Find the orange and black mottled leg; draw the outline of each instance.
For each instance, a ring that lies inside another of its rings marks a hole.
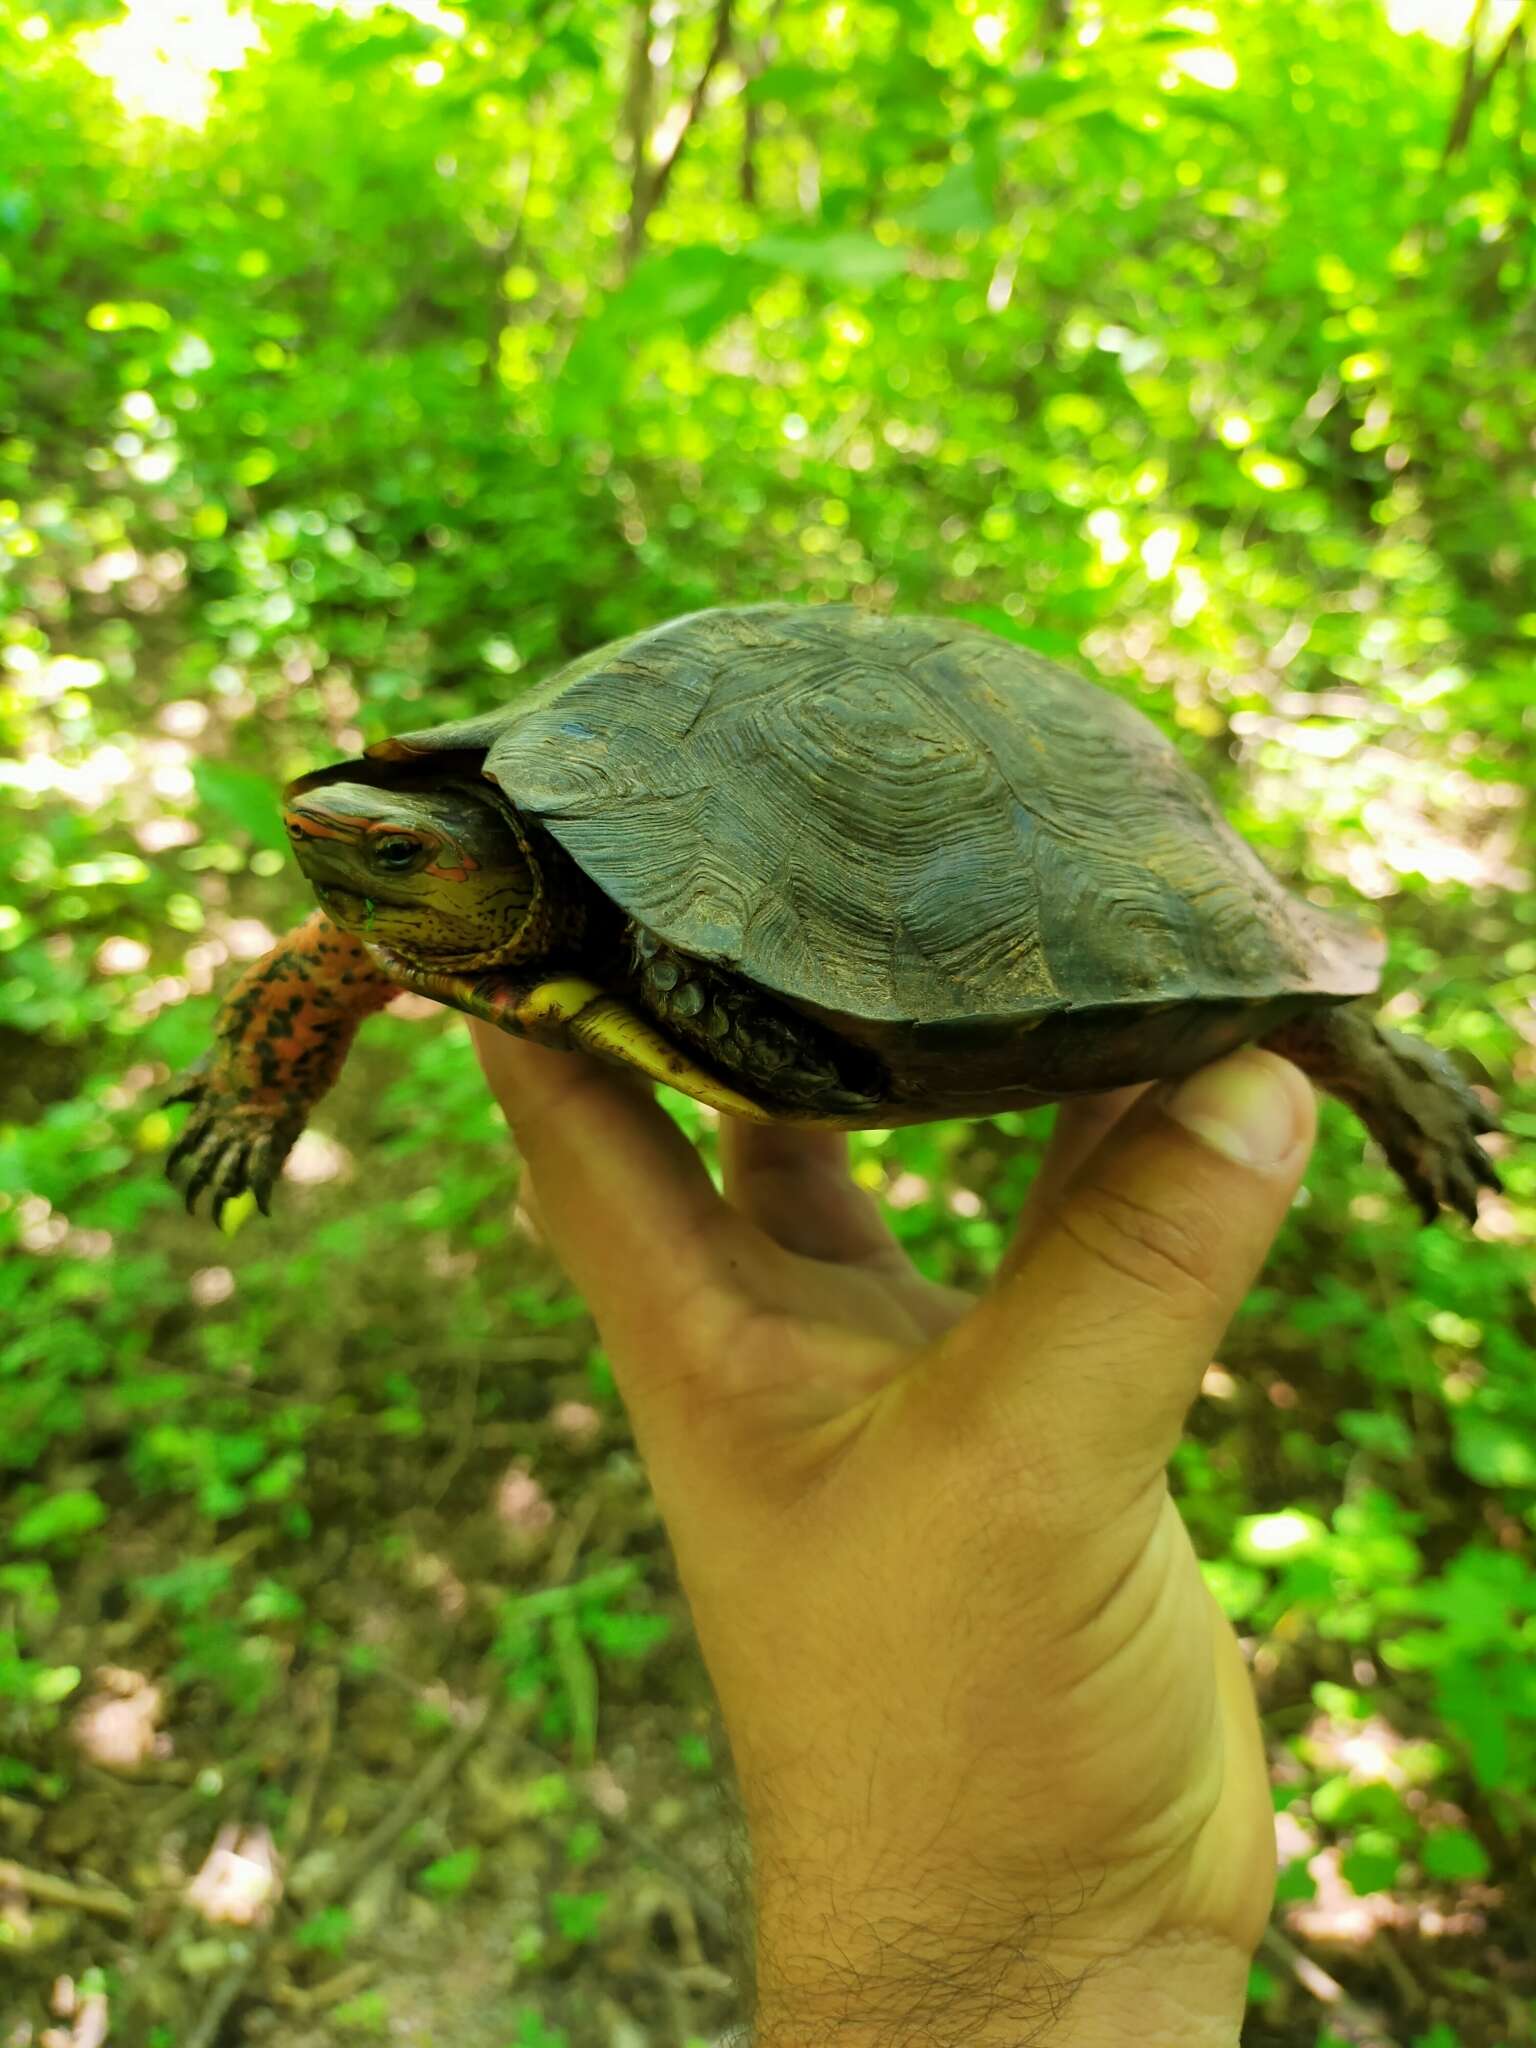
[[[182,1177],[189,1212],[204,1189],[210,1191],[215,1216],[226,1200],[249,1188],[266,1214],[272,1185],[315,1104],[336,1080],[359,1024],[399,993],[399,986],[379,970],[363,943],[317,911],[245,972],[219,1008],[215,1045],[192,1070],[168,1100],[190,1102],[193,1111],[167,1162],[172,1178]]]
[[[1476,1221],[1479,1187],[1500,1188],[1499,1176],[1476,1137],[1499,1126],[1446,1054],[1423,1040],[1384,1028],[1356,1004],[1299,1015],[1261,1042],[1292,1062],[1357,1113],[1429,1221],[1433,1221],[1442,1205],[1454,1208],[1470,1221]]]

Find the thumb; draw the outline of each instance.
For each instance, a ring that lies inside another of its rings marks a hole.
[[[1060,1432],[1082,1454],[1161,1466],[1170,1455],[1215,1349],[1262,1263],[1300,1181],[1315,1130],[1315,1104],[1309,1084],[1289,1062],[1258,1048],[1247,1048],[1177,1083],[1149,1092],[1082,1162],[1047,1207],[985,1306],[989,1387],[975,1389],[983,1405],[1022,1407],[1031,1427]]]

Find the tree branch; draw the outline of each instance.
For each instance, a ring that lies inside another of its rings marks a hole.
[[[1326,2008],[1332,2028],[1360,2048],[1397,2048],[1397,2044],[1382,2028],[1377,2016],[1353,2001],[1337,1981],[1271,1926],[1264,1935],[1260,1949],[1290,1972],[1303,1989]]]
[[[628,143],[630,178],[630,200],[625,233],[625,269],[629,267],[639,243],[650,207],[648,192],[651,173],[647,154],[654,96],[654,73],[650,53],[653,31],[652,0],[635,0],[629,70],[624,111],[624,130]]]
[[[713,30],[709,50],[690,97],[670,153],[657,165],[646,167],[644,176],[635,177],[626,240],[626,262],[632,264],[640,252],[649,218],[665,198],[671,179],[703,106],[709,84],[730,46],[734,0],[716,0]],[[643,144],[637,167],[645,164]]]
[[[1058,53],[1070,26],[1070,0],[1042,0],[1039,16],[1036,40],[1037,54],[1042,61],[1051,61]]]
[[[746,90],[743,95],[743,120],[739,180],[740,195],[743,203],[756,206],[759,195],[757,149],[762,130],[762,109],[752,95],[751,88],[778,55],[779,39],[775,31],[782,0],[770,0],[762,28],[750,53],[738,50],[738,60],[745,76]]]
[[[1487,1],[1479,0],[1471,27],[1461,88],[1442,154],[1443,168],[1467,145],[1478,109],[1486,99],[1499,72],[1523,44],[1529,16],[1529,0],[1520,7],[1505,36],[1485,69],[1479,74],[1476,60],[1477,36]]]

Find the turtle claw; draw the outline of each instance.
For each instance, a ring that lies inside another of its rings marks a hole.
[[[1480,1187],[1498,1191],[1503,1184],[1493,1162],[1478,1141],[1480,1135],[1497,1130],[1500,1126],[1450,1057],[1423,1040],[1383,1029],[1380,1034],[1393,1056],[1396,1070],[1395,1116],[1375,1132],[1392,1165],[1411,1190],[1427,1220],[1433,1221],[1440,1206],[1451,1207],[1473,1225],[1477,1222]]]
[[[1385,1113],[1374,1122],[1367,1118],[1391,1165],[1409,1188],[1427,1221],[1433,1221],[1442,1206],[1456,1210],[1471,1225],[1478,1221],[1480,1188],[1501,1189],[1499,1171],[1479,1142],[1480,1135],[1500,1128],[1451,1059],[1426,1042],[1395,1032],[1380,1032],[1393,1057],[1394,1075]]]
[[[284,1159],[302,1127],[302,1120],[270,1112],[241,1099],[220,1081],[215,1064],[208,1060],[191,1069],[165,1099],[168,1104],[188,1102],[192,1110],[166,1161],[167,1176],[182,1189],[188,1214],[195,1214],[201,1196],[209,1193],[209,1214],[219,1223],[226,1204],[245,1192],[251,1192],[262,1215],[270,1215],[272,1189]]]

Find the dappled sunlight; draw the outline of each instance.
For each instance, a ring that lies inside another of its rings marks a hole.
[[[508,1468],[496,1486],[494,1504],[496,1516],[511,1536],[524,1544],[539,1541],[551,1528],[555,1518],[555,1509],[538,1480],[525,1465],[518,1463]]]
[[[242,1826],[231,1823],[221,1828],[205,1860],[186,1887],[185,1901],[207,1923],[257,1927],[270,1919],[282,1896],[281,1865],[270,1830],[262,1826]]]
[[[235,1292],[236,1283],[232,1270],[223,1266],[197,1268],[188,1281],[188,1295],[201,1308],[213,1308],[230,1299]]]
[[[128,115],[154,117],[196,130],[204,127],[217,94],[219,74],[238,69],[262,40],[252,13],[232,10],[226,0],[125,0],[123,19],[107,26],[78,32],[73,40],[83,62],[109,82]]]
[[[582,1449],[593,1443],[601,1432],[602,1420],[600,1412],[588,1402],[566,1401],[557,1404],[550,1412],[549,1421],[552,1429],[575,1448]]]
[[[1397,34],[1424,34],[1450,47],[1457,47],[1465,40],[1470,24],[1483,13],[1476,0],[1384,0],[1386,18]],[[1490,28],[1502,34],[1518,8],[1519,0],[1494,0],[1486,9]]]
[[[172,1738],[158,1726],[167,1707],[162,1689],[143,1673],[119,1667],[103,1667],[94,1673],[97,1691],[72,1717],[71,1737],[83,1754],[99,1768],[132,1772],[154,1757],[162,1759],[172,1754]]]
[[[71,1976],[63,1975],[54,1982],[49,2011],[69,2024],[61,2027],[45,2027],[38,2037],[39,2048],[105,2048],[112,2029],[111,2003],[106,1993],[98,1989],[87,1990],[77,1985]]]
[[[312,1127],[301,1133],[286,1161],[283,1170],[284,1177],[300,1186],[319,1186],[349,1176],[353,1168],[352,1155],[344,1145],[322,1132]]]
[[[1478,1902],[1449,1906],[1391,1889],[1357,1892],[1343,1873],[1344,1850],[1331,1845],[1310,1858],[1305,1867],[1316,1889],[1313,1899],[1287,1908],[1283,1922],[1293,1934],[1328,1951],[1367,1948],[1378,1935],[1393,1930],[1434,1941],[1455,1941],[1486,1933],[1489,1909],[1501,1903],[1498,1892],[1485,1893]]]

